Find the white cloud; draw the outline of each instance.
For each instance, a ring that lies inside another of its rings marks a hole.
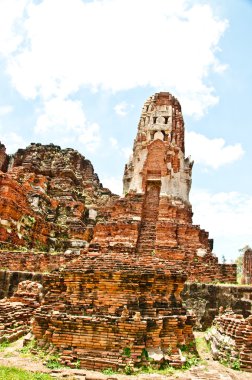
[[[117,139],[113,137],[111,137],[110,136],[109,141],[111,148],[117,151],[128,161],[130,156],[132,153],[132,149],[129,147],[120,147],[120,146]]]
[[[9,105],[3,105],[5,106],[0,106],[0,116],[4,116],[11,113],[13,111],[13,107]]]
[[[93,151],[98,148],[100,141],[100,126],[96,123],[90,123],[87,121],[80,101],[67,100],[58,98],[54,98],[45,102],[43,109],[38,118],[34,130],[36,134],[54,136],[58,137],[59,143],[64,145],[68,143],[78,142],[85,145],[88,151]]]
[[[117,149],[119,148],[117,139],[113,138],[115,137],[110,137],[109,140],[111,147]]]
[[[65,99],[54,98],[44,103],[43,113],[41,113],[37,120],[35,128],[35,133],[47,133],[53,128],[62,129],[63,127],[64,132],[75,131],[80,132],[84,126],[86,122],[86,118],[83,110],[80,101],[64,100]]]
[[[124,117],[125,116],[128,114],[130,108],[132,108],[132,104],[131,107],[127,102],[123,101],[119,103],[114,107],[114,109],[117,115]]]
[[[15,132],[8,132],[6,133],[1,133],[1,141],[6,147],[6,151],[8,154],[12,154],[15,153],[18,149],[23,148],[24,148],[28,145],[27,141],[24,140],[22,136],[19,135]]]
[[[251,226],[252,204],[252,199],[251,195],[243,194],[236,192],[229,192],[211,193],[206,190],[198,190],[200,189],[191,191],[191,202],[193,207],[194,215],[193,219],[194,223],[199,225],[210,233],[210,237],[215,239],[216,252],[221,256],[223,253],[227,257],[235,258],[238,254],[238,249],[247,244],[252,244]],[[222,251],[222,247],[224,248],[228,251]]]
[[[106,176],[101,178],[101,182],[103,185],[103,186],[108,188],[114,193],[122,196],[123,186],[122,178],[110,176]]]
[[[0,3],[0,54],[7,55],[12,54],[10,53],[15,52],[19,45],[22,43],[23,39],[19,32],[19,22],[21,22],[24,15],[25,6],[31,1],[28,0],[1,0]]]
[[[241,144],[237,143],[233,145],[226,145],[225,140],[221,138],[210,139],[203,135],[195,132],[186,132],[185,136],[186,140],[186,151],[187,155],[191,155],[192,158],[195,162],[214,169],[218,169],[219,167],[229,163],[231,163],[239,159],[243,156],[244,152],[242,148]]]
[[[184,0],[100,0],[86,3],[80,0],[44,0],[35,5],[32,1],[11,0],[5,0],[0,3],[0,14],[8,16],[10,20],[6,23],[4,36],[2,42],[2,52],[6,55],[8,72],[15,88],[26,98],[36,98],[49,99],[53,96],[64,98],[77,91],[83,85],[95,90],[102,89],[116,92],[150,85],[154,90],[169,89],[183,101],[185,114],[200,116],[212,105],[218,101],[213,88],[205,81],[210,72],[221,72],[226,67],[218,62],[216,55],[219,41],[227,26],[227,22],[216,18],[210,5]],[[11,50],[5,49],[11,39]],[[13,26],[18,21],[19,28],[15,30]],[[21,41],[20,37],[21,33],[26,38]],[[9,1],[12,5],[5,9]],[[13,6],[22,3],[17,9]],[[121,114],[126,111],[121,107]],[[22,18],[25,3],[25,14]]]
[[[130,156],[133,154],[132,149],[133,148],[127,147],[123,147],[121,150],[126,160],[129,160]]]
[[[93,152],[97,150],[100,145],[101,138],[100,135],[100,126],[96,123],[89,123],[83,131],[78,137],[79,141],[84,144],[87,149],[89,152]]]

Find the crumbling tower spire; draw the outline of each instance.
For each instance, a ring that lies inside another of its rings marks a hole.
[[[133,149],[133,155],[129,162],[125,167],[125,171],[123,180],[124,186],[124,194],[132,191],[138,193],[145,193],[149,182],[160,182],[160,195],[177,197],[184,201],[188,202],[191,183],[191,171],[193,163],[189,159],[184,157],[184,123],[181,111],[181,107],[177,99],[167,92],[161,92],[150,97],[144,104]]]

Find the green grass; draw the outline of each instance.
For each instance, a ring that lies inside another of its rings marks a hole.
[[[141,367],[138,371],[135,372],[138,374],[143,374],[141,373],[148,374],[155,374],[166,375],[168,376],[174,374],[176,371],[176,369],[172,367],[167,364],[168,365],[164,365],[162,369],[158,369],[154,367],[150,366],[145,366]]]
[[[10,346],[10,343],[6,340],[5,340],[1,343],[0,344],[0,352],[3,352],[6,348]]]
[[[38,359],[38,358],[46,362],[45,364],[47,368],[52,369],[57,369],[65,367],[59,362],[59,355],[57,354],[49,354],[43,350],[38,348],[35,340],[31,340],[28,344],[19,350],[20,353],[22,357],[34,359]],[[76,369],[79,365],[79,362],[77,360],[76,365]]]
[[[24,370],[13,367],[8,367],[0,366],[0,380],[54,380],[52,379],[54,378],[49,375],[36,372],[36,373],[29,372]]]
[[[102,369],[102,373],[106,375],[113,375],[118,373],[118,371],[114,370],[111,368],[107,368],[103,370]]]
[[[186,357],[186,362],[182,365],[182,369],[185,370],[189,369],[193,366],[197,366],[198,365],[202,362],[200,358],[193,354],[189,353]]]

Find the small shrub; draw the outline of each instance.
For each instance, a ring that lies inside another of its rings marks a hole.
[[[149,355],[147,350],[146,349],[145,347],[142,351],[141,356],[141,357],[147,359],[145,360],[149,360]]]
[[[240,362],[239,358],[235,359],[232,359],[230,355],[230,353],[227,353],[225,357],[220,360],[220,363],[225,366],[239,371],[240,369]]]
[[[46,363],[46,367],[50,369],[55,369],[62,368],[62,365],[60,364],[58,356],[54,355],[56,356],[51,356],[47,359]]]
[[[132,366],[128,365],[126,365],[124,369],[125,374],[128,375],[132,375],[132,374],[134,370]]]
[[[107,368],[103,370],[102,369],[102,373],[106,375],[112,375],[116,373],[116,371],[115,371],[111,368]]]
[[[36,347],[36,343],[34,339],[32,339],[28,344],[22,347],[19,351],[21,353],[25,355],[26,357],[26,355],[30,355],[31,354],[31,350],[34,350]]]
[[[132,356],[131,355],[131,349],[129,347],[125,347],[123,350],[123,355],[127,356],[128,357]]]
[[[192,366],[196,366],[199,365],[200,361],[201,361],[200,358],[193,354],[188,354],[186,358],[186,362],[183,364],[182,369],[186,370],[192,367]]]
[[[237,370],[239,371],[240,369],[240,361],[241,360],[237,359],[233,361],[231,367],[232,369]]]

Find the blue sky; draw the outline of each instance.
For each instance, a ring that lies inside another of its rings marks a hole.
[[[252,151],[251,147],[252,51],[252,1],[246,0],[175,0],[0,0],[0,140],[7,146],[7,152],[12,153],[31,142],[54,143],[64,147],[73,147],[91,160],[102,182],[116,192],[120,192],[124,166],[132,147],[142,106],[147,97],[158,91],[168,91],[177,96],[182,106],[186,129],[186,151],[194,160],[193,183],[190,197],[194,213],[194,223],[209,231],[215,242],[214,251],[219,257],[225,256],[228,261],[233,260],[239,254],[238,250],[248,244],[252,245],[252,178],[251,173]]]

